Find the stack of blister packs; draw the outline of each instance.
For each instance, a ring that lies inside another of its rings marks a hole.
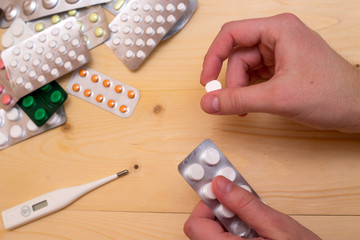
[[[2,35],[1,44],[5,50],[1,52],[0,67],[0,150],[65,123],[66,117],[63,105],[69,93],[125,119],[133,113],[141,94],[137,89],[87,67],[83,66],[91,60],[89,50],[105,42],[108,46],[130,70],[137,70],[147,57],[160,42],[170,37],[183,28],[193,14],[197,6],[197,0],[81,0],[50,0],[46,1],[36,0],[0,0],[0,27],[9,29]],[[72,71],[73,73],[65,91],[55,80]],[[103,8],[116,15],[110,25],[107,20]]]

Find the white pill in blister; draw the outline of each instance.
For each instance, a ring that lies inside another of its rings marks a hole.
[[[153,17],[149,15],[147,15],[144,20],[145,20],[146,23],[152,23],[153,21]]]
[[[20,116],[20,112],[17,108],[13,108],[11,109],[7,112],[6,113],[6,118],[11,121],[15,121],[19,120]]]
[[[67,33],[62,36],[62,39],[64,42],[68,42],[70,40],[71,36]]]
[[[131,39],[127,38],[128,39],[125,39],[124,43],[126,46],[130,46],[134,43],[133,42]]]
[[[49,42],[49,47],[54,48],[56,48],[57,44],[58,43],[54,40]]]
[[[134,56],[134,52],[130,50],[128,50],[125,55],[126,55],[127,58],[133,58]]]
[[[145,58],[145,56],[146,56],[144,51],[140,50],[139,50],[136,55],[138,59],[139,58]]]
[[[32,49],[34,45],[35,44],[31,41],[29,41],[26,43],[26,47],[29,49]]]
[[[121,43],[121,39],[117,37],[115,37],[112,42],[114,45],[119,45]]]
[[[146,34],[149,35],[153,35],[155,31],[154,30],[152,27],[148,27],[146,30]]]
[[[204,151],[201,156],[201,160],[205,163],[209,165],[215,165],[219,163],[220,159],[220,152],[213,148],[209,148]]]
[[[46,123],[48,125],[53,125],[57,123],[60,118],[58,114],[56,113],[54,113],[51,117]]]
[[[159,27],[158,27],[156,31],[158,33],[156,34],[163,35],[167,32],[166,31],[165,28],[161,26]]]
[[[71,43],[73,45],[71,46],[78,47],[80,45],[80,41],[77,39],[73,39]]]
[[[11,127],[10,130],[10,136],[15,139],[22,137],[24,133],[24,131],[23,127],[22,127],[19,125],[15,125]]]
[[[221,89],[222,88],[221,83],[217,80],[212,80],[208,82],[205,86],[205,88],[206,92],[210,92]]]
[[[71,70],[72,68],[72,63],[68,61],[64,63],[64,68],[68,70]]]
[[[35,65],[36,67],[40,65],[40,63],[41,63],[39,59],[35,59],[32,63],[34,67]]]
[[[138,10],[139,6],[140,5],[136,2],[133,2],[131,5],[131,9],[135,11]]]
[[[20,67],[20,72],[23,73],[27,72],[28,69],[27,66],[23,65],[21,66]]]
[[[37,80],[38,82],[42,83],[46,81],[46,79],[44,75],[40,75]]]
[[[110,26],[110,30],[113,34],[114,33],[118,32],[120,27],[118,26],[120,25],[114,24]]]
[[[8,141],[8,138],[6,134],[0,131],[0,146],[1,146],[5,145]]]
[[[147,12],[151,10],[151,5],[147,3],[144,5],[143,4],[143,9],[146,13]]]
[[[50,74],[55,77],[56,76],[60,75],[59,74],[59,73],[58,69],[55,68],[51,70]]]
[[[15,47],[12,52],[13,54],[17,56],[21,53],[21,49],[19,47]]]
[[[146,43],[146,45],[151,47],[155,46],[155,41],[151,38],[149,38]]]
[[[251,193],[252,192],[249,186],[245,185],[240,185],[240,187],[246,190]]]
[[[45,56],[47,60],[52,60],[54,58],[54,54],[51,52],[47,52]]]
[[[59,35],[60,31],[60,29],[59,28],[55,28],[51,31],[52,35],[57,36]]]
[[[59,52],[65,54],[67,52],[67,48],[64,46],[60,46],[59,48]]]
[[[214,193],[213,192],[212,188],[212,184],[211,182],[206,184],[205,184],[201,190],[202,193],[205,198],[212,200],[216,199],[216,197]]]
[[[73,27],[73,23],[72,22],[68,22],[65,24],[65,28],[69,30]]]
[[[27,129],[32,132],[34,132],[38,130],[40,128],[38,127],[37,127],[33,121],[29,120],[28,121],[26,125]]]
[[[25,82],[24,88],[27,90],[32,90],[33,86],[32,83],[28,82],[26,84]]]
[[[84,55],[82,54],[80,55],[79,55],[77,59],[79,61],[77,62],[83,63],[81,62],[85,62],[86,59]]]
[[[166,10],[170,12],[173,12],[175,10],[175,6],[172,4],[170,3],[166,6]]]
[[[159,2],[158,4],[156,4],[154,9],[156,10],[154,11],[161,12],[162,12],[164,8],[163,9],[163,4],[162,6]]]
[[[236,173],[234,169],[230,167],[227,167],[223,168],[219,170],[217,175],[221,175],[225,177],[231,181],[234,181],[236,178]]]
[[[41,42],[45,42],[47,39],[46,35],[44,34],[43,34],[39,36],[39,41]]]
[[[137,35],[141,35],[143,33],[143,29],[141,27],[137,27],[134,29],[134,33]]]
[[[68,54],[68,55],[71,59],[75,59],[76,57],[76,52],[73,50],[71,50]]]
[[[177,20],[176,19],[174,15],[169,15],[167,18],[167,22],[172,23],[173,23]]]
[[[12,60],[14,61],[11,61],[10,66],[14,68],[18,66],[18,62],[16,60]]]
[[[23,85],[24,83],[24,79],[22,77],[19,77],[15,80],[16,84],[20,85]]]
[[[50,71],[50,66],[48,64],[44,64],[41,69],[43,70],[41,71],[48,72]]]
[[[183,3],[179,3],[177,7],[177,8],[179,11],[183,11],[186,10],[186,5]]]
[[[195,163],[191,165],[190,165],[186,171],[187,176],[192,180],[197,181],[198,181],[204,178],[205,174],[205,170],[204,169],[200,164],[196,163]]]
[[[60,67],[63,63],[63,61],[61,57],[57,57],[55,60],[55,64],[59,65]]]
[[[139,23],[141,20],[141,16],[140,15],[136,15],[133,17],[133,21],[136,23]]]
[[[231,217],[235,216],[235,214],[222,205],[220,205],[217,209],[216,211],[221,217],[226,218],[233,218]]]
[[[136,46],[140,47],[144,46],[145,43],[144,42],[142,39],[137,39],[136,42]]]
[[[44,50],[44,48],[40,47],[36,49],[36,53],[39,55],[43,54]]]
[[[125,26],[122,30],[123,33],[125,34],[129,34],[131,31],[131,27],[129,26]]]
[[[36,72],[33,70],[32,69],[29,73],[29,77],[33,79],[35,79],[37,76]]]
[[[121,21],[126,22],[128,20],[129,16],[128,14],[124,13],[120,16]]]
[[[161,15],[158,15],[156,18],[156,22],[160,24],[161,24],[165,22],[165,18]]]

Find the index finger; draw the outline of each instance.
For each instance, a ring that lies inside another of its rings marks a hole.
[[[228,58],[235,47],[251,47],[260,44],[264,44],[269,48],[274,48],[276,40],[276,28],[271,24],[276,17],[263,18],[235,21],[224,24],[222,28],[211,45],[204,59],[203,66],[203,70],[201,74],[201,84],[205,85],[209,81],[213,79],[217,79],[222,67],[222,63]]]

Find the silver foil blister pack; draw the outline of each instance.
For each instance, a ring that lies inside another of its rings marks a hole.
[[[14,21],[11,25],[2,36],[1,40],[1,44],[5,49],[17,44],[26,39],[34,35],[34,33],[30,28],[21,18],[18,18],[14,20]]]
[[[131,0],[125,5],[121,11],[113,20],[110,24],[111,37],[105,43],[120,59],[130,70],[136,70],[144,61],[167,33],[184,14],[189,6],[189,0],[147,0],[143,1],[135,0]]]
[[[28,21],[36,19],[60,12],[68,11],[68,10],[81,8],[93,5],[101,4],[106,2],[109,0],[1,0],[0,4],[0,8],[4,10],[3,16],[0,20],[0,27],[3,28],[10,26],[13,21],[18,17],[23,19],[24,21]]]
[[[31,29],[35,33],[40,32],[47,28],[52,26],[70,17],[75,17],[84,36],[85,41],[87,44],[89,50],[104,42],[110,37],[110,32],[108,24],[103,8],[99,4],[94,6],[85,8],[69,10],[70,11],[60,13],[32,21],[27,22],[27,24]]]
[[[66,87],[66,91],[70,94],[75,96],[116,115],[125,118],[131,116],[135,108],[140,97],[140,92],[135,88],[118,81],[87,67],[82,67],[73,73]]]
[[[236,215],[224,207],[216,198],[212,190],[211,182],[217,175],[222,175],[253,194],[260,199],[260,198],[247,182],[215,144],[211,140],[206,139],[195,149],[179,164],[178,169],[179,172],[204,202],[213,212],[216,217],[228,231],[238,236],[249,238],[254,238],[259,235],[248,226]]]
[[[25,40],[20,43],[9,48],[2,52],[1,56],[4,62],[9,78],[9,82],[10,88],[5,90],[11,96],[11,100],[5,104],[0,101],[0,106],[7,110],[15,104],[17,100],[48,83],[74,70],[88,62],[90,59],[90,54],[83,37],[76,19],[71,17]]]
[[[66,116],[65,111],[63,106],[59,108],[53,116],[41,127],[37,127],[33,121],[27,116],[19,106],[16,105],[8,111],[3,110],[5,109],[0,109],[0,150],[8,147],[42,133],[56,127],[60,126],[66,122]]]

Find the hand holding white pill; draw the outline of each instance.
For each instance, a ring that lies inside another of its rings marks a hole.
[[[316,33],[310,29],[293,14],[282,14],[272,17],[229,22],[224,25],[210,47],[204,59],[203,68],[200,81],[204,86],[213,79],[218,79],[223,63],[228,58],[226,77],[226,87],[220,90],[208,93],[202,98],[201,106],[204,111],[211,114],[232,114],[245,115],[252,112],[262,112],[280,115],[306,125],[322,129],[328,129],[349,132],[360,132],[360,109],[357,103],[360,99],[360,74],[353,66],[337,53]],[[250,84],[260,79],[268,80],[257,84]]]
[[[259,234],[260,239],[269,239],[273,240],[288,239],[320,240],[319,237],[290,217],[275,210],[265,204],[260,200],[246,190],[238,186],[223,176],[217,176],[212,182],[212,189],[217,198],[223,206],[220,210],[224,215],[232,216],[231,213],[235,214]],[[221,225],[216,221],[213,212],[201,201],[195,208],[185,224],[184,229],[185,234],[192,240],[206,240],[210,239],[223,240],[229,240],[244,239],[225,231]]]

